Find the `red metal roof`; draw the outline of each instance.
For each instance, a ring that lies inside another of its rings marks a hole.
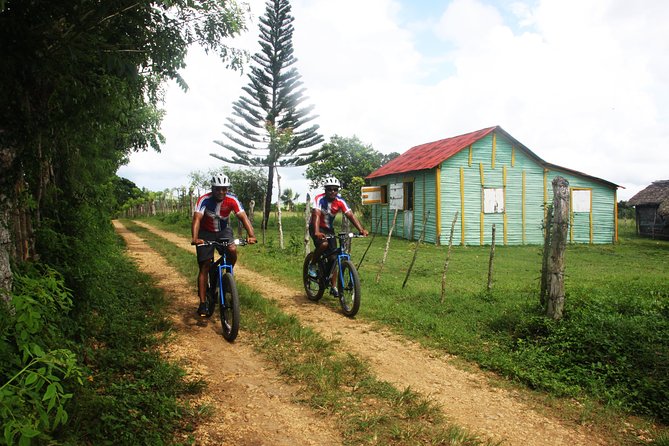
[[[369,174],[366,178],[375,178],[384,176],[434,168],[447,159],[494,131],[507,138],[518,148],[525,151],[527,155],[535,159],[538,164],[544,167],[584,177],[603,184],[614,189],[622,187],[612,182],[547,162],[542,159],[499,126],[494,126],[469,133],[437,141],[416,146]]]
[[[439,164],[495,130],[499,126],[494,126],[462,135],[444,139],[416,146],[410,149],[404,153],[368,175],[367,178],[372,178],[418,170],[431,169],[439,165]]]

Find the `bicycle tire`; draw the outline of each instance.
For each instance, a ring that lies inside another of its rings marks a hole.
[[[240,321],[240,303],[236,283],[233,276],[229,272],[225,272],[222,277],[222,287],[224,291],[224,296],[220,303],[220,316],[223,336],[228,342],[232,342],[237,338]]]
[[[319,269],[318,278],[313,278],[308,274],[309,270],[309,266],[313,257],[313,252],[308,254],[305,258],[303,266],[303,282],[306,294],[309,299],[313,301],[319,301],[323,296],[325,289],[322,277],[321,278],[320,267]]]
[[[206,317],[211,317],[214,313],[217,301],[219,301],[219,292],[218,287],[214,284],[218,284],[216,278],[218,273],[217,269],[212,266],[210,271],[208,275],[207,281],[206,298],[208,303]]]
[[[361,291],[359,275],[353,263],[347,259],[341,260],[341,273],[338,279],[337,287],[339,294],[339,298],[342,310],[345,315],[349,317],[354,317],[359,310],[360,305]],[[341,279],[343,276],[343,284]]]

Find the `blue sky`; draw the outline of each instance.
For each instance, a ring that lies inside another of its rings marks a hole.
[[[403,0],[293,0],[295,54],[310,104],[314,104],[323,136],[356,136],[382,153],[403,152],[416,145],[495,125],[499,125],[546,161],[576,170],[622,185],[618,199],[627,199],[654,180],[669,179],[669,30],[669,2],[662,0],[631,2],[624,0],[453,0],[449,1]],[[162,128],[167,141],[161,153],[136,153],[119,174],[152,191],[187,185],[189,173],[223,165],[208,154],[221,150],[213,141],[221,138],[225,120],[247,81],[245,76],[225,70],[218,60],[195,48],[188,56],[188,66],[182,73],[191,87],[187,93],[170,84],[166,92],[166,116]],[[305,195],[309,187],[299,168],[282,171],[282,185]],[[249,32],[232,43],[257,52],[257,17],[249,23]],[[263,0],[248,2],[256,16],[264,12]]]

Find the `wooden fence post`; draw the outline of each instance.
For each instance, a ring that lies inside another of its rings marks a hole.
[[[426,224],[430,214],[429,210],[427,214],[423,220],[423,225],[419,239],[416,245],[414,250],[414,254],[403,283],[402,288],[405,288],[407,282],[417,257],[418,247],[422,242],[424,237]]]
[[[552,230],[550,244],[550,255],[548,261],[548,295],[546,312],[548,316],[555,320],[561,319],[563,315],[565,294],[564,279],[564,271],[565,267],[564,256],[566,248],[569,220],[569,184],[567,180],[559,176],[552,181],[554,194],[553,205],[553,213]]]
[[[447,255],[442,275],[441,288],[441,303],[443,303],[445,299],[445,290],[446,276],[449,265],[453,241],[454,229],[458,216],[458,211],[456,211],[451,227],[450,231],[449,244],[447,252]]]
[[[380,215],[377,221],[376,229],[373,233],[370,241],[357,266],[356,269],[359,270],[362,263],[367,253],[370,248],[379,229],[382,221],[382,217]]]
[[[552,204],[547,206],[546,215],[544,225],[544,241],[542,259],[541,279],[540,288],[540,303],[545,310],[547,304],[548,286],[548,261],[550,244],[551,224],[553,213],[553,209]]]
[[[492,290],[493,274],[494,261],[495,249],[496,227],[494,223],[492,226],[492,237],[490,254],[489,263],[488,274],[487,291],[489,294]]]
[[[395,211],[392,224],[390,229],[389,229],[387,241],[382,262],[377,274],[375,282],[378,284],[380,280],[380,276],[384,266],[387,256],[391,239],[392,233],[395,227],[397,217],[398,213],[398,209],[395,209]]]

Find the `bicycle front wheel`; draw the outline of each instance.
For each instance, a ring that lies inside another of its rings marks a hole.
[[[222,278],[222,298],[220,304],[220,314],[223,336],[227,341],[232,342],[237,338],[240,321],[240,303],[235,280],[231,273],[225,272]]]
[[[317,301],[321,299],[324,293],[325,289],[324,283],[319,270],[318,277],[311,277],[309,274],[309,265],[314,254],[313,252],[308,254],[305,258],[303,266],[303,282],[306,294],[309,299],[313,301]]]
[[[354,265],[350,260],[345,259],[341,261],[341,270],[339,273],[337,281],[338,281],[337,287],[339,294],[340,303],[344,314],[349,317],[355,316],[359,310],[361,293],[360,282],[359,275]]]

